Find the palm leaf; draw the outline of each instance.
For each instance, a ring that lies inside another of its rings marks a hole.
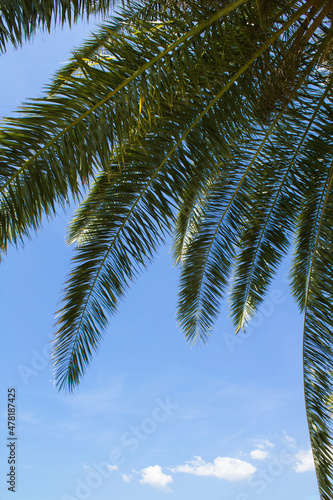
[[[2,249],[6,250],[9,242],[17,243],[24,236],[29,234],[29,228],[38,228],[43,213],[53,214],[55,203],[67,203],[71,195],[78,198],[81,186],[88,183],[91,176],[101,166],[107,170],[110,152],[125,146],[130,137],[138,131],[143,102],[149,116],[154,116],[159,94],[165,94],[165,88],[170,90],[167,94],[170,104],[174,96],[170,89],[179,87],[178,73],[168,71],[173,59],[165,60],[166,55],[180,47],[179,55],[189,54],[183,44],[197,33],[200,40],[200,32],[245,1],[239,0],[206,19],[197,23],[188,31],[186,21],[181,20],[180,25],[184,33],[179,37],[171,25],[167,31],[157,28],[149,23],[140,27],[142,31],[136,29],[131,18],[129,24],[125,22],[123,35],[110,29],[108,42],[101,38],[99,48],[102,52],[94,54],[90,64],[86,61],[80,60],[81,75],[71,76],[64,80],[56,93],[51,90],[50,94],[21,109],[22,118],[7,119],[8,127],[0,130],[0,166],[2,183],[0,187],[1,229],[0,240]],[[26,196],[32,203],[22,203],[22,196]],[[176,40],[170,42],[170,36]],[[199,52],[200,44],[195,53]]]
[[[262,301],[276,269],[296,231],[295,253],[292,271],[293,290],[300,307],[305,309],[304,348],[305,395],[311,440],[322,499],[332,498],[331,434],[332,352],[332,257],[332,144],[331,47],[330,2],[275,2],[236,0],[215,11],[213,2],[154,2],[129,6],[114,22],[105,22],[96,35],[75,52],[70,63],[59,72],[44,97],[25,106],[19,118],[7,120],[7,125],[0,130],[0,242],[3,250],[39,227],[43,214],[52,215],[58,203],[66,205],[71,197],[80,198],[82,187],[93,185],[71,225],[68,240],[78,246],[67,283],[54,346],[55,377],[58,387],[74,388],[83,374],[106,326],[108,315],[114,313],[130,282],[148,265],[167,233],[174,231],[174,260],[181,265],[181,276],[178,319],[188,340],[207,339],[233,275],[231,310],[237,329],[244,327]],[[31,31],[16,26],[15,13],[8,18],[13,28],[3,35],[3,43],[18,43],[38,26],[52,21],[30,21]]]
[[[107,323],[106,313],[115,312],[119,299],[124,293],[130,281],[148,264],[159,245],[164,240],[163,235],[170,230],[173,219],[173,207],[177,205],[180,191],[186,179],[186,170],[179,168],[176,173],[163,159],[165,151],[171,147],[164,136],[152,133],[135,148],[129,149],[117,174],[117,163],[112,175],[102,174],[97,180],[85,202],[81,206],[70,228],[69,239],[79,244],[77,255],[73,258],[74,269],[67,283],[63,307],[60,312],[59,325],[54,347],[55,367],[55,381],[61,387],[67,386],[71,391],[83,373]]]
[[[332,395],[333,381],[333,350],[332,335],[333,329],[332,298],[332,288],[333,282],[331,253],[333,221],[332,187],[333,171],[331,166],[328,170],[323,192],[325,196],[324,200],[319,196],[320,214],[315,244],[311,253],[312,258],[308,276],[308,284],[306,302],[304,332],[304,371],[306,410],[313,453],[321,496],[325,500],[332,498],[333,486],[331,479],[333,474],[332,459],[332,435],[333,431],[332,422],[332,410],[329,401]]]
[[[0,52],[5,52],[9,43],[16,47],[24,41],[32,38],[38,28],[50,30],[53,25],[60,24],[62,27],[66,22],[70,26],[79,19],[88,18],[92,14],[99,13],[103,15],[107,14],[111,9],[115,2],[114,0],[70,0],[72,1],[64,0],[31,1],[25,0],[0,0]]]
[[[231,310],[234,317],[237,331],[251,318],[264,298],[273,274],[282,258],[287,252],[296,218],[299,212],[302,199],[296,195],[296,188],[294,184],[301,170],[304,159],[302,149],[312,126],[316,126],[316,122],[322,119],[320,111],[327,96],[331,89],[331,78],[323,92],[320,84],[317,93],[313,89],[306,100],[303,94],[299,112],[300,118],[296,117],[295,108],[288,120],[285,112],[283,122],[278,126],[279,113],[275,127],[274,133],[269,129],[269,143],[263,149],[261,157],[256,161],[256,165],[251,193],[252,203],[240,243],[240,253],[238,254],[231,295]],[[302,290],[302,284],[297,288]],[[297,106],[295,99],[293,106]]]

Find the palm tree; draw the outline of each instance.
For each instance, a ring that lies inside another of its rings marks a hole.
[[[45,96],[22,107],[20,117],[8,119],[0,131],[1,209],[0,241],[2,249],[19,242],[40,226],[42,214],[54,215],[57,204],[67,205],[73,197],[81,202],[69,230],[67,242],[77,247],[59,315],[53,350],[56,386],[72,390],[81,378],[113,312],[133,278],[151,261],[157,248],[172,233],[174,261],[181,267],[178,320],[189,342],[207,341],[227,289],[231,295],[231,310],[236,332],[245,328],[259,307],[281,261],[293,243],[293,259],[290,276],[292,292],[304,316],[304,384],[307,416],[321,499],[331,500],[333,491],[332,440],[333,230],[333,115],[332,0],[234,0],[150,0],[141,4],[129,3],[118,16],[104,22],[96,34],[75,52],[70,62],[57,73]],[[21,26],[18,37],[14,28],[1,40],[17,43],[39,23],[33,15]],[[17,17],[6,17],[7,27]],[[87,2],[88,8],[97,6],[97,2]],[[82,201],[81,191],[90,190]],[[49,17],[42,24],[50,25]]]

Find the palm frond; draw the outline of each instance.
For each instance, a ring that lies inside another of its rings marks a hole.
[[[328,169],[323,188],[324,198],[320,195],[318,204],[320,207],[316,238],[312,249],[310,268],[308,272],[308,283],[305,304],[304,343],[303,353],[304,361],[304,381],[306,408],[309,429],[318,482],[322,500],[329,500],[333,493],[333,484],[332,447],[333,443],[332,408],[330,402],[333,390],[333,324],[332,303],[333,299],[332,290],[333,282],[331,249],[332,245],[333,215],[333,193],[332,189],[333,173],[333,163]],[[318,190],[312,198],[318,198]]]
[[[58,24],[62,26],[66,23],[70,25],[80,19],[85,18],[89,18],[90,15],[99,13],[105,15],[111,11],[111,7],[115,4],[115,0],[70,0],[49,0],[45,1],[13,0],[0,0],[0,53],[5,52],[9,43],[16,47],[32,37],[39,28],[50,31],[51,27]]]
[[[114,313],[118,303],[129,283],[148,264],[159,245],[164,239],[164,233],[169,232],[181,189],[186,179],[186,171],[180,169],[176,172],[162,162],[165,151],[170,146],[166,140],[162,149],[162,137],[151,134],[136,147],[128,150],[120,169],[116,163],[111,177],[106,173],[100,175],[86,200],[80,208],[71,226],[69,240],[78,242],[79,246],[73,261],[74,268],[67,283],[63,307],[60,311],[59,325],[54,345],[55,371],[55,380],[59,387],[67,387],[72,390],[83,373],[107,323],[106,313]]]
[[[89,61],[80,60],[81,75],[71,76],[63,82],[56,93],[52,91],[43,99],[39,99],[21,109],[22,118],[7,119],[7,128],[0,129],[0,166],[1,170],[0,205],[2,215],[0,240],[2,249],[6,250],[8,243],[16,243],[29,233],[29,228],[38,228],[43,213],[53,214],[55,203],[67,203],[70,195],[77,197],[80,192],[80,185],[88,183],[91,176],[101,166],[107,170],[110,152],[121,149],[139,130],[143,103],[149,120],[158,113],[159,95],[166,95],[171,105],[174,94],[182,83],[175,69],[170,72],[170,65],[180,57],[183,66],[200,51],[200,44],[191,55],[192,46],[184,43],[196,35],[200,42],[200,32],[246,1],[239,0],[196,24],[189,30],[185,19],[179,22],[183,33],[180,37],[171,23],[157,27],[148,22],[143,28],[140,20],[140,32],[135,26],[125,24],[125,33],[109,30],[109,41],[100,40],[99,49]],[[193,79],[191,68],[184,74]],[[32,202],[22,204],[23,195]],[[188,56],[184,64],[184,54]],[[172,52],[174,57],[167,57]]]
[[[256,162],[251,188],[247,188],[251,194],[252,204],[239,245],[240,249],[237,259],[231,294],[231,311],[234,317],[237,331],[245,325],[253,315],[264,298],[275,270],[288,249],[296,218],[299,213],[302,200],[298,195],[297,188],[299,173],[302,169],[303,155],[302,149],[312,126],[316,125],[315,120],[321,120],[320,111],[331,88],[331,78],[323,92],[321,82],[316,92],[312,90],[310,95],[306,96],[301,92],[301,101],[298,105],[296,95],[293,102],[294,110],[288,113],[284,110],[282,123],[278,124],[282,116],[277,116],[276,123],[268,131],[269,142],[263,149],[262,154]],[[302,290],[302,282],[297,289]],[[295,112],[299,105],[299,112]],[[297,274],[302,277],[302,272]]]

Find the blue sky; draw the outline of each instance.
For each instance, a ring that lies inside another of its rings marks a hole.
[[[8,449],[6,445],[7,431],[7,389],[14,386],[17,390],[17,489],[14,500],[113,500],[185,499],[240,500],[295,498],[299,500],[319,500],[310,449],[304,404],[302,373],[302,333],[303,319],[290,297],[287,280],[288,262],[284,263],[263,307],[246,334],[235,338],[225,305],[207,346],[189,348],[175,321],[178,271],[173,267],[168,247],[162,248],[150,269],[139,277],[110,323],[99,350],[75,394],[58,393],[53,387],[49,356],[49,347],[56,311],[72,252],[63,242],[70,215],[60,212],[58,217],[49,223],[20,250],[11,247],[0,268],[1,384],[0,408],[1,416],[1,499],[13,498],[6,485]],[[43,85],[90,29],[85,23],[72,31],[59,29],[54,35],[41,34],[19,51],[10,50],[0,60],[0,113],[7,116],[26,98],[39,96]]]

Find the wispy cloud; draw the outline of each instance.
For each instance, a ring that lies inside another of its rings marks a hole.
[[[296,445],[296,441],[293,437],[289,436],[285,431],[284,433],[284,439],[287,443],[289,447],[295,447]]]
[[[116,401],[122,393],[122,381],[116,377],[109,383],[109,387],[107,391],[94,392],[79,394],[73,397],[69,397],[65,399],[66,403],[76,412],[80,414],[80,416],[93,416],[93,415],[106,412],[112,408],[112,412],[117,411]]]
[[[173,482],[171,475],[163,474],[161,466],[157,465],[154,466],[150,466],[141,470],[142,478],[140,481],[140,483],[149,485],[157,489],[166,493],[172,492],[168,485]]]
[[[252,451],[250,453],[251,458],[255,460],[260,460],[258,461],[266,460],[270,455],[268,449],[270,449],[274,448],[274,444],[272,443],[267,439],[263,439],[261,440],[256,442],[256,448]]]
[[[268,458],[269,454],[269,452],[265,450],[261,449],[256,449],[250,452],[250,454],[251,458],[255,460],[264,460]]]
[[[28,423],[26,424],[36,425],[40,424],[40,419],[37,418],[33,413],[29,412],[24,412],[26,413],[20,413],[19,417],[21,422]]]
[[[276,446],[267,439],[264,439],[257,444],[257,448],[263,450],[267,448],[274,448],[272,447]]]
[[[119,469],[119,467],[115,465],[110,465],[110,464],[107,466],[109,470],[114,471],[118,471]]]
[[[180,465],[170,470],[173,472],[178,472],[191,474],[199,476],[208,476],[215,477],[232,482],[242,481],[248,479],[256,472],[256,468],[249,463],[242,460],[228,457],[217,457],[212,463],[208,462],[206,463],[202,458],[197,456],[193,460],[188,462],[184,465]]]
[[[121,474],[123,481],[128,483],[131,482],[132,477],[131,475]]]
[[[315,469],[312,452],[310,448],[309,450],[300,450],[296,455],[295,459],[295,463],[293,467],[296,472],[298,473],[302,473],[315,470]]]

